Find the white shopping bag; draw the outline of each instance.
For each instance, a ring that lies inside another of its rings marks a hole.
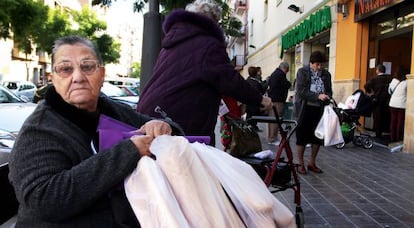
[[[169,183],[164,174],[154,160],[146,156],[141,158],[136,168],[131,175],[126,178],[124,182],[125,192],[128,200],[136,216],[140,223],[141,227],[155,228],[189,228],[191,227],[181,210],[180,206],[176,199]]]
[[[317,138],[325,140],[324,141],[324,146],[329,146],[336,145],[340,143],[343,143],[344,141],[340,125],[339,119],[337,115],[331,106],[332,105],[327,105],[324,107],[324,111],[322,116],[316,128],[314,133]]]
[[[202,163],[195,153],[188,140],[184,137],[163,135],[155,138],[150,147],[150,151],[156,156],[156,161],[169,183],[184,215],[189,223],[190,227],[233,228],[240,228],[245,226],[224,191],[218,179],[203,167]]]
[[[191,144],[195,152],[202,162],[203,166],[217,177],[236,208],[241,217],[248,228],[292,228],[296,227],[295,218],[289,209],[273,196],[262,180],[250,165],[216,148],[196,142]]]

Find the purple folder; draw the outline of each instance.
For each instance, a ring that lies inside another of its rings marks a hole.
[[[127,124],[102,114],[100,118],[98,126],[99,142],[99,151],[109,148],[116,143],[124,139],[130,138],[132,135],[136,135],[141,133],[135,132],[136,128]],[[208,144],[210,143],[210,136],[184,136],[190,142],[198,142]]]

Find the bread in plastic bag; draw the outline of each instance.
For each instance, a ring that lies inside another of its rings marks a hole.
[[[136,169],[124,181],[125,192],[128,200],[136,216],[140,223],[141,227],[152,227],[179,228],[190,227],[175,198],[174,194],[167,180],[159,167],[154,160],[148,157],[142,157],[139,162]]]
[[[271,193],[262,180],[250,165],[216,148],[195,142],[191,144],[198,157],[201,159],[203,166],[211,172],[217,177],[233,203],[247,227],[252,228],[267,228],[276,227],[280,228],[289,227],[296,227],[295,218],[291,211],[276,198]]]
[[[166,135],[155,138],[150,147],[150,151],[156,156],[156,162],[160,167],[170,184],[176,198],[185,216],[191,227],[211,227],[236,228],[245,227],[243,223],[223,189],[217,178],[211,175],[203,166],[200,160],[190,145],[186,138],[178,136],[168,136]]]

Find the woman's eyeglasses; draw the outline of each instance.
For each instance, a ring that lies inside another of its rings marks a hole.
[[[101,67],[97,60],[82,60],[79,65],[79,68],[82,73],[86,75],[90,75],[94,74],[97,70],[97,69]],[[75,69],[74,63],[70,62],[63,62],[54,66],[54,71],[61,77],[68,77],[72,75]]]

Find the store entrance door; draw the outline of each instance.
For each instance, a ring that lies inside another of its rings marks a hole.
[[[388,37],[372,41],[379,45],[372,45],[372,47],[377,46],[377,50],[371,50],[371,53],[377,53],[378,63],[383,63],[386,67],[386,73],[393,75],[395,75],[400,67],[403,67],[407,69],[411,69],[411,57],[412,49],[413,31],[409,30],[404,32],[400,31],[398,33],[388,34]],[[366,117],[364,123],[364,128],[371,130],[373,129],[373,120],[372,116],[370,117]],[[375,69],[371,69],[371,71],[367,76],[367,81],[371,78],[376,76],[375,73]]]

